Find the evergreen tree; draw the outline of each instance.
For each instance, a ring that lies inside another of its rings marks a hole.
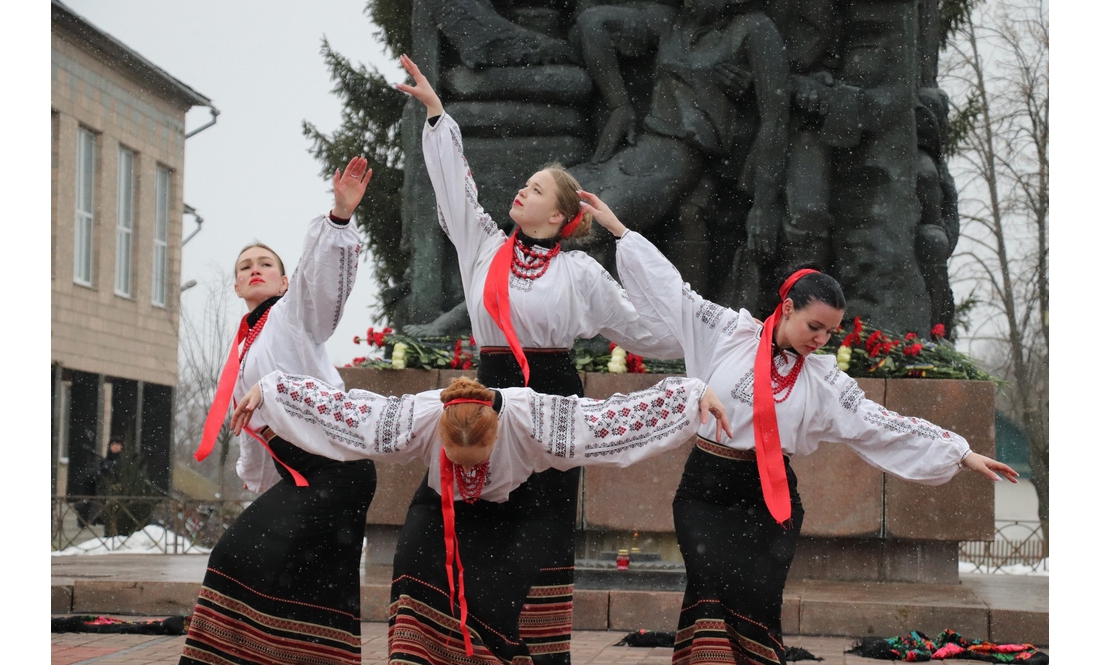
[[[321,52],[335,85],[332,91],[343,101],[342,124],[328,136],[310,122],[303,120],[303,134],[313,142],[309,152],[322,164],[321,176],[329,180],[337,168],[343,168],[352,157],[362,155],[368,159],[373,172],[372,179],[356,212],[355,219],[375,264],[373,277],[379,290],[396,285],[403,280],[410,256],[401,249],[401,194],[404,176],[400,121],[406,97],[398,91],[373,67],[355,66],[345,56],[333,51],[326,38],[322,43]],[[368,0],[366,11],[381,29],[376,35],[394,55],[406,51],[411,41],[411,4],[406,0]],[[383,302],[381,314],[388,320],[393,320],[393,304]]]

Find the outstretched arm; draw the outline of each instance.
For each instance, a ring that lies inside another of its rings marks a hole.
[[[420,71],[418,66],[406,55],[402,54],[399,60],[414,82],[412,86],[402,83],[396,84],[397,89],[410,95],[426,106],[428,118],[441,115],[443,111],[443,106],[438,96],[426,78]]]

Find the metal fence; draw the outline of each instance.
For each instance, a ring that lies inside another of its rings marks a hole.
[[[249,503],[242,501],[207,501],[157,496],[69,496],[52,498],[51,550],[58,553],[79,554],[115,551],[137,551],[170,554],[207,553]]]
[[[976,572],[987,573],[1048,573],[1048,554],[1046,550],[1045,537],[1039,521],[996,521],[994,539],[990,541],[959,542],[959,563],[970,563],[976,567]]]

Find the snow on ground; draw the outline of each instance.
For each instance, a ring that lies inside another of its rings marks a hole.
[[[55,556],[65,556],[82,554],[139,553],[159,554],[170,553],[208,554],[210,549],[195,545],[188,539],[158,525],[147,525],[142,530],[127,536],[118,536],[107,538],[94,538],[59,551],[51,552]]]
[[[968,562],[959,561],[959,573],[995,574],[1037,576],[1049,576],[1049,559],[1044,559],[1034,566],[1023,564],[1006,565],[994,570]]]

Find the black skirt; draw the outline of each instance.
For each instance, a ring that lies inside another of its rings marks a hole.
[[[763,498],[757,463],[723,456],[730,449],[700,440],[689,456],[673,504],[675,530],[686,567],[687,583],[674,646],[673,665],[702,665],[733,663],[760,665],[785,665],[781,622],[782,596],[804,514],[797,490],[797,480],[787,460],[786,469],[791,498],[792,518],[786,529],[771,517]]]
[[[179,663],[335,663],[353,665],[361,663],[360,610],[360,566],[367,511],[377,486],[373,461],[337,462],[304,451],[277,437],[268,443],[274,453],[308,480],[309,487],[297,487],[284,468],[277,464],[282,480],[246,508],[213,549]]]
[[[411,504],[396,548],[390,614],[390,658],[412,663],[493,663],[567,665],[570,661],[575,525],[580,469],[563,472],[551,470],[534,475],[510,494],[506,503],[456,501],[455,520],[464,575],[469,616],[467,623],[476,650],[472,661],[465,654],[456,605],[451,606],[445,568],[441,497],[423,481]],[[530,387],[545,394],[584,395],[571,352],[529,353]],[[482,354],[477,377],[485,386],[498,387],[523,386],[522,374],[514,357],[510,354]]]

